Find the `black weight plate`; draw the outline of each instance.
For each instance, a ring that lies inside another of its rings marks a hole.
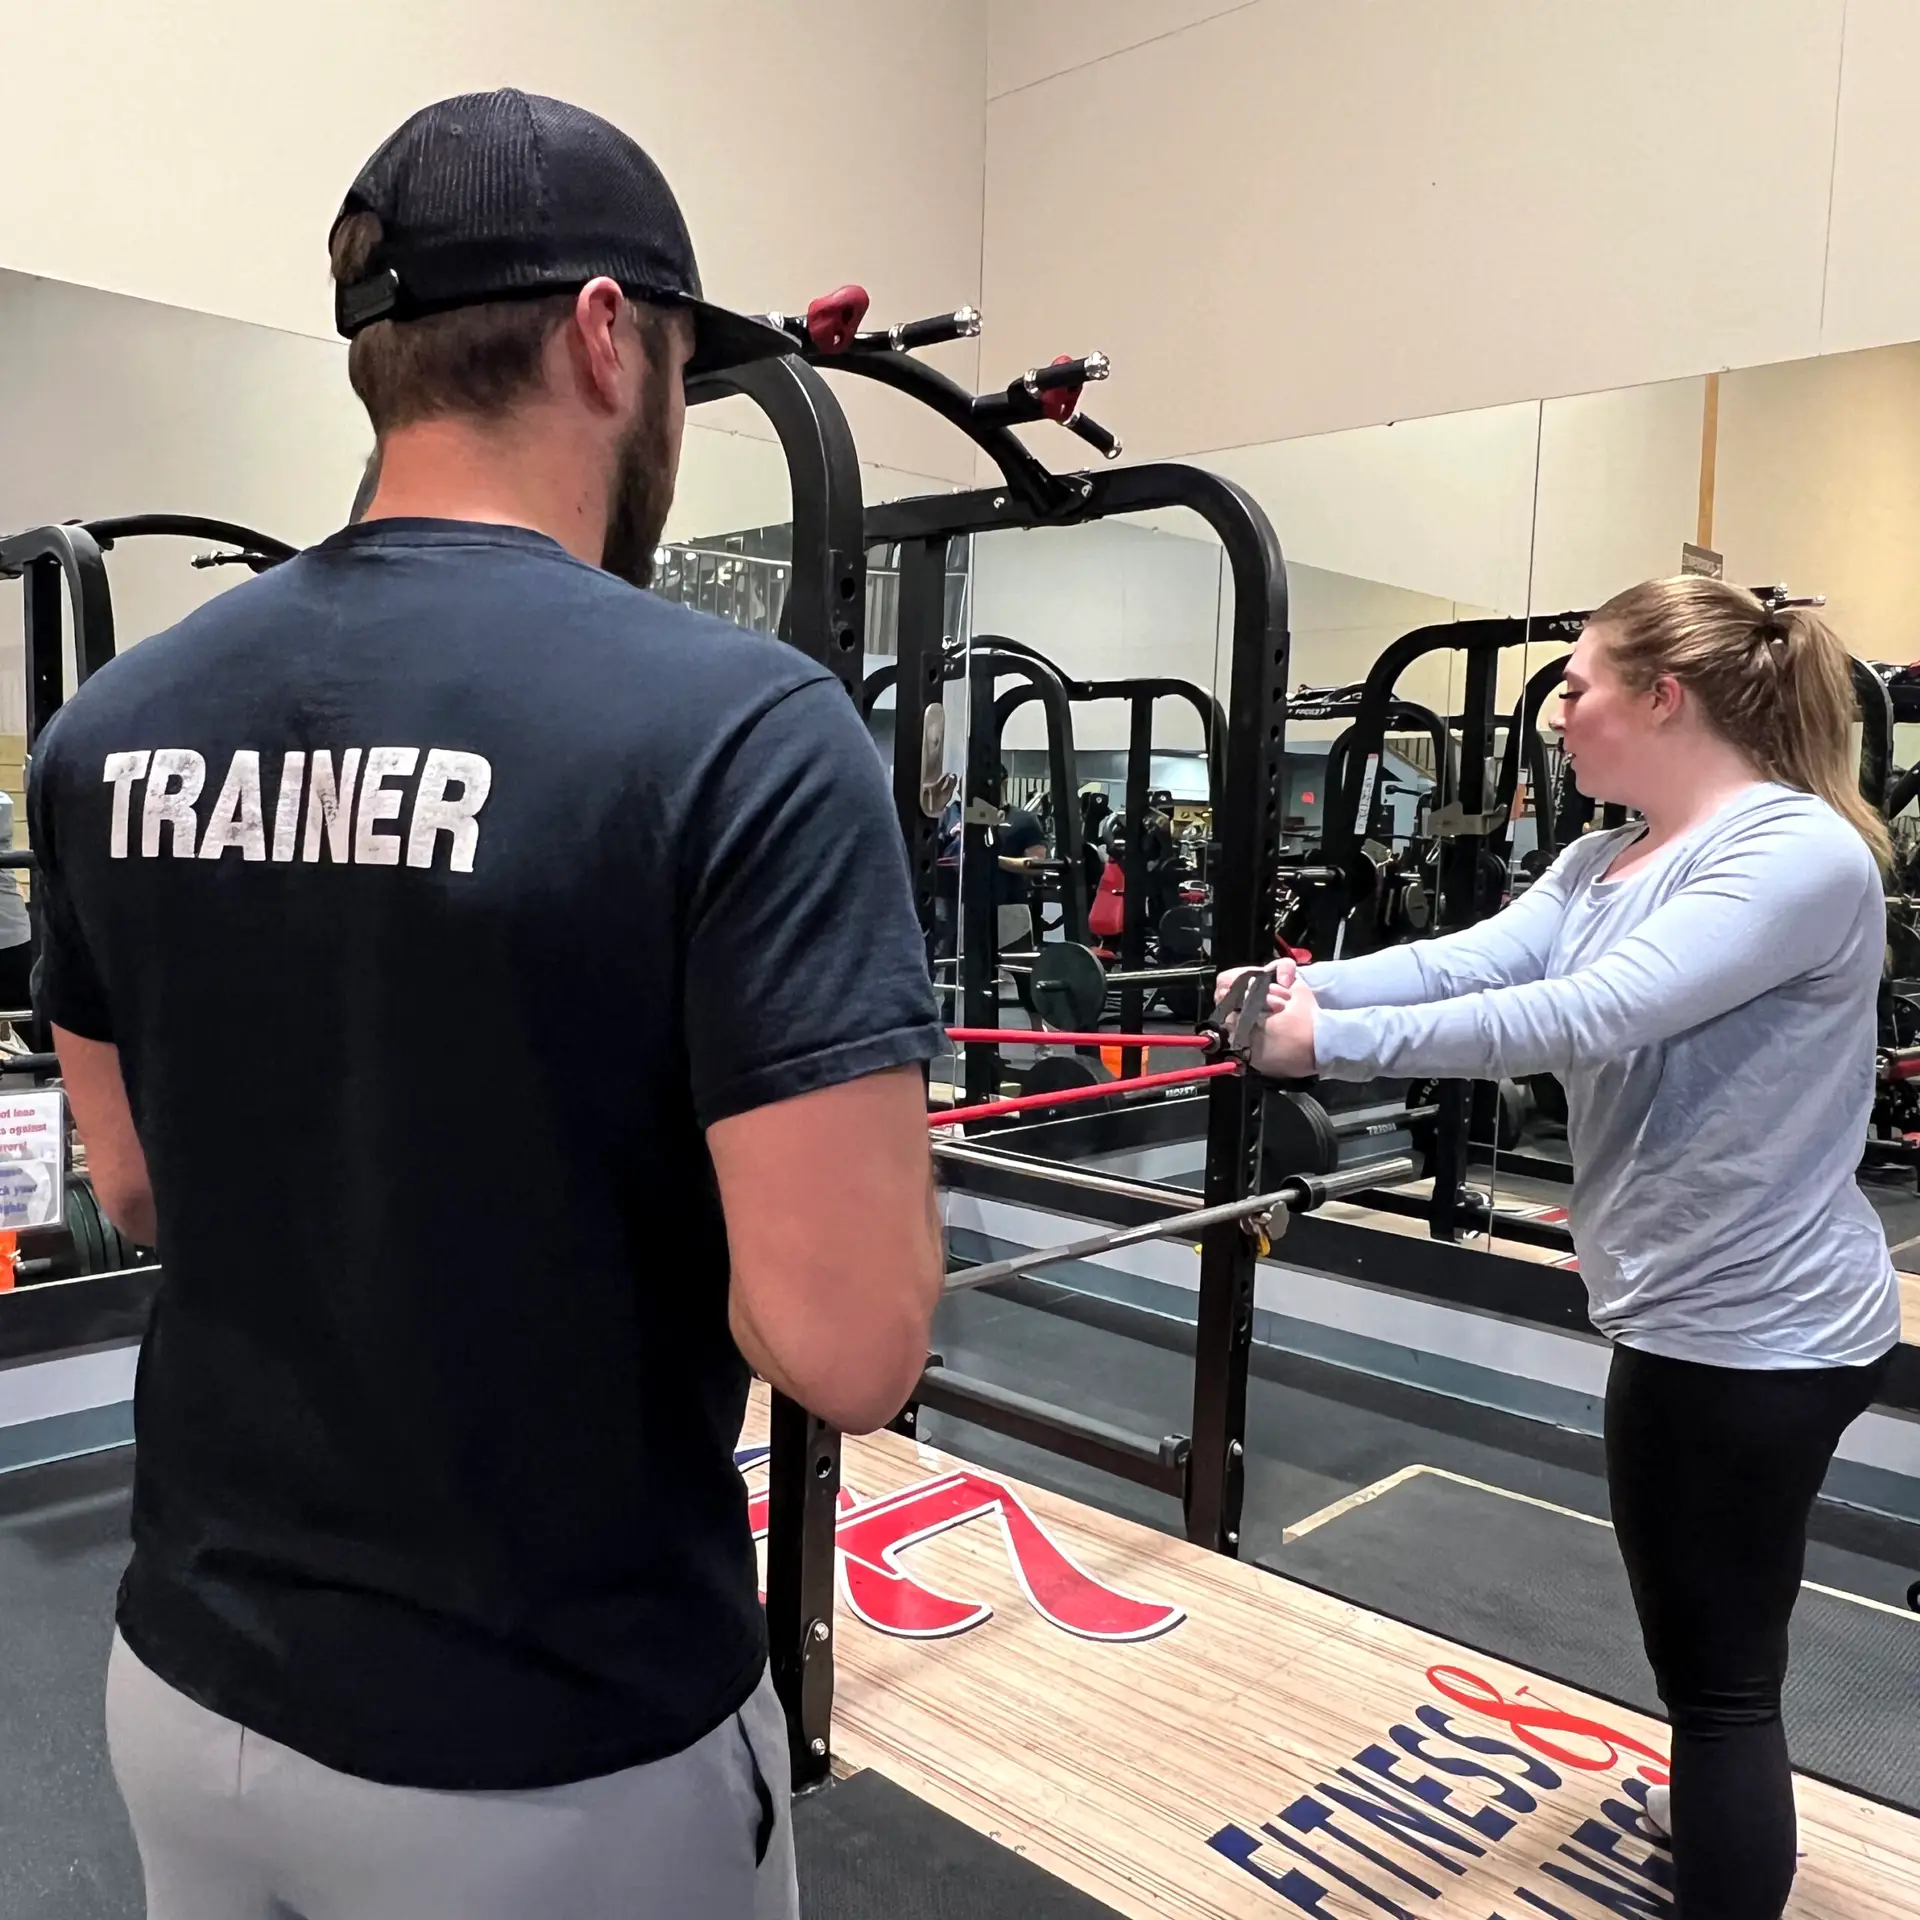
[[[1072,943],[1057,942],[1044,944],[1034,964],[1030,985],[1034,1012],[1047,1026],[1063,1031],[1085,1031],[1096,1028],[1104,1013],[1107,995],[1105,968],[1091,949]]]
[[[1185,964],[1199,960],[1205,951],[1206,934],[1201,909],[1188,905],[1169,907],[1161,917],[1158,928],[1159,958],[1164,965]]]
[[[82,1276],[101,1271],[101,1248],[99,1236],[99,1220],[94,1197],[89,1183],[81,1175],[71,1175],[67,1181],[65,1197],[67,1227],[73,1241],[76,1270]]]
[[[1498,1102],[1496,1144],[1500,1151],[1511,1152],[1520,1146],[1526,1125],[1533,1112],[1533,1098],[1530,1088],[1514,1081],[1504,1079],[1498,1083]]]
[[[1075,1054],[1053,1054],[1039,1059],[1028,1069],[1021,1082],[1023,1095],[1053,1093],[1097,1085],[1113,1078],[1100,1062]]]
[[[1533,1093],[1536,1111],[1546,1119],[1564,1125],[1568,1118],[1565,1088],[1553,1075],[1541,1074],[1531,1077],[1529,1084]]]
[[[1340,1142],[1325,1108],[1312,1094],[1274,1089],[1265,1098],[1261,1139],[1261,1182],[1263,1191],[1271,1191],[1287,1178],[1302,1174],[1332,1173],[1339,1166]]]
[[[1903,914],[1889,913],[1887,926],[1889,970],[1893,978],[1901,981],[1920,979],[1920,929],[1909,923]]]
[[[1056,1054],[1037,1060],[1022,1079],[1022,1092],[1029,1095],[1063,1092],[1102,1084],[1115,1078],[1101,1063],[1084,1055]],[[1082,1103],[1074,1102],[1058,1107],[1032,1109],[1032,1117],[1043,1120],[1092,1110]]]
[[[1011,976],[1015,988],[1017,1003],[1031,1017],[1036,1017],[1032,991],[1031,976],[1024,968],[1011,970]]]
[[[120,1271],[133,1265],[132,1247],[102,1209],[99,1213],[104,1265],[102,1271]]]
[[[107,1236],[110,1229],[89,1180],[84,1202],[91,1255],[90,1272],[97,1273],[109,1270],[110,1265]]]
[[[1507,863],[1489,849],[1481,848],[1476,863],[1474,885],[1476,917],[1487,918],[1499,910],[1505,902],[1509,881]]]

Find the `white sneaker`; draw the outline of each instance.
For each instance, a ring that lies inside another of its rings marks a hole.
[[[1649,1789],[1645,1809],[1648,1820],[1662,1838],[1670,1841],[1672,1836],[1671,1807],[1671,1789],[1667,1786],[1656,1786]]]

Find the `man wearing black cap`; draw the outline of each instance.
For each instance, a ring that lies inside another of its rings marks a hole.
[[[378,486],[363,519],[97,673],[40,739],[32,799],[46,929],[45,1003],[106,1210],[163,1255],[165,1276],[141,1361],[133,1536],[107,1690],[110,1743],[159,1920],[408,1920],[793,1913],[785,1732],[771,1691],[737,1440],[751,1367],[837,1424],[860,1431],[890,1418],[916,1378],[941,1277],[920,1068],[941,1041],[884,782],[860,720],[835,680],[791,650],[639,593],[670,500],[683,419],[682,373],[784,349],[774,331],[704,303],[679,209],[646,155],[604,121],[556,102],[504,92],[427,108],[380,150],[350,192],[332,235],[338,318],[378,439]]]

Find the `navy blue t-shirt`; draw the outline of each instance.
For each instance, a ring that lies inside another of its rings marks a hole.
[[[346,1773],[420,1787],[512,1790],[581,1779],[677,1752],[726,1719],[758,1684],[766,1652],[743,1484],[732,1462],[750,1376],[729,1334],[726,1233],[703,1129],[731,1115],[935,1054],[941,1036],[884,772],[845,690],[795,650],[641,594],[533,532],[452,522],[379,520],[349,529],[126,653],[81,688],[38,743],[31,805],[45,916],[44,1011],[63,1028],[117,1045],[157,1204],[164,1277],[138,1371],[134,1554],[120,1593],[120,1630],[154,1672],[212,1710]]]

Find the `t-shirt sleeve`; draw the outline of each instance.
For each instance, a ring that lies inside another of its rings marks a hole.
[[[709,782],[693,821],[684,1025],[696,1110],[703,1127],[759,1107],[935,1056],[945,1046],[895,812],[877,752],[853,704],[837,683],[815,680],[784,696],[739,739]]]
[[[71,810],[61,799],[71,777],[61,753],[57,721],[40,736],[29,779],[28,814],[35,864],[33,884],[40,917],[39,989],[36,1011],[59,1027],[85,1038],[112,1043],[114,1036],[107,997],[77,911],[68,874],[63,863],[60,837],[63,824],[71,825]]]

